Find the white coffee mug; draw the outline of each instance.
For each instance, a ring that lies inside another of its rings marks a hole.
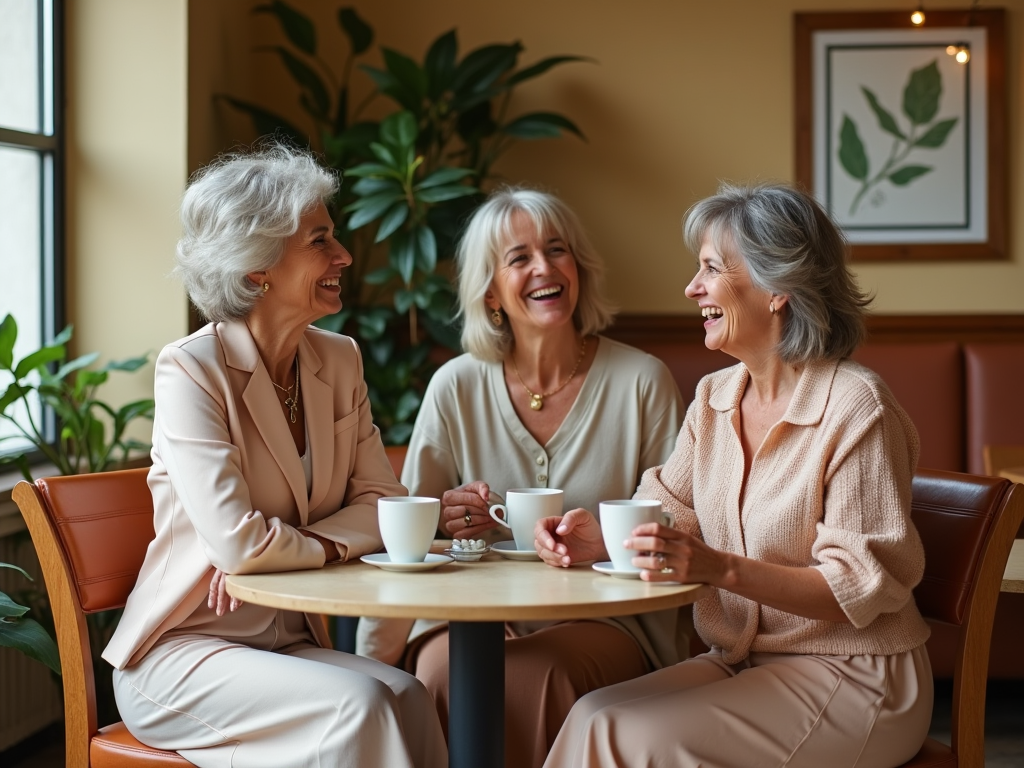
[[[640,554],[636,550],[628,549],[622,544],[626,539],[631,538],[632,532],[637,526],[651,522],[659,522],[668,527],[674,527],[674,520],[671,514],[663,511],[661,501],[635,499],[637,500],[617,500],[600,502],[599,506],[601,530],[605,546],[616,570],[637,572],[643,569],[632,564],[632,558]]]
[[[547,517],[560,517],[563,513],[563,491],[558,489],[537,488],[512,489],[505,493],[505,504],[496,504],[490,507],[489,515],[500,524],[511,529],[518,550],[534,550],[534,528],[537,521]],[[503,512],[503,517],[496,514],[497,509]]]
[[[387,552],[392,562],[399,563],[415,563],[424,561],[432,543],[438,526],[440,511],[439,499],[428,497],[383,497],[378,500],[378,518],[381,535]]]

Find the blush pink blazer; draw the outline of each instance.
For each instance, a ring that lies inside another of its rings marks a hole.
[[[119,670],[136,662],[167,632],[193,613],[206,598],[214,568],[233,574],[321,568],[325,559],[322,545],[298,532],[303,527],[335,542],[345,561],[381,549],[376,500],[383,496],[407,494],[394,475],[371,417],[359,350],[351,338],[309,327],[299,343],[300,386],[312,459],[312,487],[308,498],[303,470],[272,382],[244,321],[211,324],[163,349],[156,362],[152,465],[148,480],[153,495],[155,536],[119,625],[102,656]],[[307,622],[321,646],[330,644],[319,619]]]

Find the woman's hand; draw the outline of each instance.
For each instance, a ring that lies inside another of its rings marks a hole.
[[[494,528],[498,525],[489,515],[490,503],[490,490],[488,484],[482,481],[474,481],[444,492],[441,501],[441,530],[454,538],[474,538],[485,531]]]
[[[634,529],[631,538],[625,541],[626,549],[638,550],[639,554],[632,559],[633,565],[642,568],[641,578],[648,581],[672,581],[686,583],[705,583],[720,587],[728,568],[725,554],[710,547],[694,536],[658,523],[646,523]]]
[[[579,507],[560,517],[544,518],[538,521],[535,528],[535,547],[544,562],[555,567],[568,567],[577,563],[607,559],[607,553],[605,548],[599,523],[592,513]]]
[[[214,610],[217,616],[222,616],[229,611],[233,612],[243,605],[242,601],[229,595],[226,591],[226,581],[224,572],[218,569],[216,569],[211,580],[208,602],[208,607]]]

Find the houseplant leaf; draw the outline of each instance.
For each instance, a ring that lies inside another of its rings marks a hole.
[[[511,75],[506,81],[506,86],[511,87],[525,81],[541,75],[558,65],[571,62],[594,62],[594,59],[586,57],[562,55],[564,56],[555,56],[544,59]]]
[[[347,224],[349,230],[355,230],[375,220],[381,216],[395,203],[402,200],[402,196],[394,193],[382,193],[359,199],[343,210],[353,213]]]
[[[438,37],[431,45],[426,54],[423,67],[427,80],[427,96],[432,99],[438,99],[451,85],[455,74],[458,46],[456,30],[452,29]]]
[[[409,214],[409,207],[405,200],[402,200],[393,204],[384,215],[380,223],[374,242],[378,243],[383,241],[398,229],[406,220]]]
[[[92,365],[99,357],[99,352],[83,355],[62,365],[54,375],[55,380],[62,380],[69,374],[75,371]]]
[[[477,190],[475,188],[461,184],[451,184],[442,186],[432,187],[418,191],[415,195],[419,201],[429,203],[435,203],[476,194]]]
[[[905,134],[901,131],[892,114],[880,104],[875,94],[869,89],[862,86],[861,89],[878,120],[880,126],[883,130],[900,139],[906,140]]]
[[[415,116],[408,111],[402,111],[386,118],[381,122],[380,129],[381,140],[396,148],[406,149],[414,145],[418,131]]]
[[[0,413],[4,412],[10,405],[18,399],[31,392],[31,388],[22,386],[15,381],[9,385],[4,393],[0,398]]]
[[[888,175],[889,181],[898,186],[905,186],[915,179],[932,171],[933,167],[918,165],[907,165],[900,168]]]
[[[277,46],[273,48],[277,53],[293,78],[310,97],[309,110],[314,117],[326,120],[330,104],[330,98],[327,89],[319,75],[308,65],[283,46]]]
[[[64,359],[66,352],[64,346],[48,346],[40,349],[23,358],[17,365],[14,372],[15,379],[20,380],[26,376],[30,372],[35,369],[53,362]]]
[[[521,116],[503,126],[500,130],[508,136],[523,139],[558,138],[564,130],[570,132],[585,140],[585,138],[579,128],[570,120],[555,113],[536,112]]]
[[[512,44],[497,44],[484,46],[471,52],[457,65],[451,86],[457,97],[456,102],[468,96],[479,94],[487,89],[493,84],[506,72],[514,68],[519,55],[524,48],[517,42]]]
[[[464,179],[475,174],[474,170],[469,168],[449,167],[443,167],[433,172],[416,185],[413,189],[420,190],[438,186],[445,185]]]
[[[42,627],[35,620],[28,618],[22,618],[15,620],[0,620],[0,646],[11,647],[38,661],[42,662],[57,674],[61,674],[61,670],[58,650],[54,642]]]
[[[304,52],[311,55],[316,53],[316,31],[313,22],[304,14],[281,0],[273,0],[268,4],[255,7],[252,13],[268,13],[276,17],[280,23],[283,30],[291,43]]]
[[[415,250],[410,237],[406,231],[398,231],[391,237],[389,253],[389,263],[400,275],[404,284],[408,285],[411,283],[415,268]]]
[[[286,119],[257,105],[222,94],[219,98],[239,110],[249,115],[256,133],[262,136],[271,135],[287,138],[297,146],[308,146],[308,138],[302,132]]]
[[[940,121],[935,124],[924,134],[914,142],[914,147],[931,148],[937,148],[942,146],[946,140],[949,134],[956,125],[958,118],[951,118],[949,119]]]
[[[148,354],[117,361],[111,361],[102,367],[101,371],[125,371],[130,372],[138,370],[148,362]]]
[[[358,55],[368,50],[373,41],[374,34],[373,30],[358,14],[354,8],[344,7],[339,10],[338,17],[339,24],[348,38],[353,55]]]
[[[867,178],[869,171],[868,159],[862,142],[859,136],[856,125],[848,116],[844,115],[843,121],[840,132],[840,143],[838,152],[839,160],[846,171],[854,178],[862,181]]]
[[[11,369],[13,365],[13,350],[17,337],[17,323],[11,314],[6,314],[2,322],[0,322],[0,367],[7,369]]]
[[[415,229],[413,234],[416,250],[416,267],[425,274],[433,274],[437,261],[437,243],[433,231],[428,227],[420,226]]]
[[[0,568],[5,568],[14,570],[18,572],[23,576],[30,581],[34,581],[30,574],[20,567],[16,565],[4,562],[0,562]]]
[[[903,111],[915,125],[923,125],[929,123],[935,116],[939,108],[939,102],[942,89],[941,78],[937,65],[937,60],[933,60],[930,64],[913,71],[903,93]]]
[[[427,96],[427,75],[413,59],[399,52],[389,48],[381,48],[386,68],[391,74],[399,85],[410,94],[421,100]]]

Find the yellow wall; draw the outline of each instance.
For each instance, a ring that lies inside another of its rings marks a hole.
[[[67,46],[68,102],[68,317],[76,326],[74,347],[78,353],[100,350],[103,360],[153,352],[187,332],[186,301],[179,283],[170,276],[178,233],[177,208],[186,173],[187,0],[74,0],[68,3]],[[133,375],[115,373],[100,395],[115,404],[152,395],[152,366]],[[144,438],[149,428],[140,426]]]
[[[474,0],[290,0],[318,21],[322,49],[339,68],[344,44],[334,16],[339,5],[354,5],[375,29],[379,42],[420,59],[433,38],[457,26],[463,51],[487,43],[520,39],[526,47],[525,64],[550,55],[569,53],[593,57],[598,63],[567,65],[522,88],[513,110],[559,110],[573,118],[589,137],[586,143],[571,139],[518,145],[496,167],[509,181],[529,181],[560,194],[579,212],[610,267],[609,294],[627,312],[693,312],[681,292],[693,269],[693,258],[681,247],[680,220],[690,203],[715,191],[718,180],[793,179],[792,13],[801,10],[911,9],[916,3],[873,0],[519,0],[513,4]],[[193,36],[190,54],[190,161],[197,166],[225,146],[253,139],[247,120],[210,99],[217,90],[286,111],[301,121],[296,92],[274,56],[254,49],[282,41],[273,18],[249,13],[253,0],[221,0],[218,4],[191,0],[192,30],[201,18],[202,37]],[[861,285],[876,294],[875,311],[883,313],[1024,313],[1024,244],[1012,223],[1024,220],[1021,102],[1024,0],[1003,0],[1008,11],[1009,137],[1011,260],[998,263],[857,265]],[[932,1],[926,8],[967,7],[967,0]]]

